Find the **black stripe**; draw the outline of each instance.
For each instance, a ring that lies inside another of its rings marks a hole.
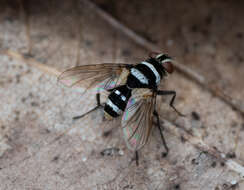
[[[147,66],[143,64],[139,64],[134,67],[139,70],[143,75],[144,73],[144,75],[149,81],[149,86],[153,86],[151,85],[155,86],[156,84],[156,77],[151,69]]]
[[[164,68],[162,67],[161,63],[159,63],[155,58],[151,58],[145,61],[148,62],[152,64],[159,74],[162,79],[162,75],[165,74]]]
[[[109,105],[105,104],[104,111],[111,116],[114,117],[114,118],[119,116]]]
[[[108,97],[114,104],[115,105],[121,110],[124,111],[126,107],[128,100],[131,95],[131,90],[129,89],[124,85],[119,87],[114,89],[114,90]],[[124,95],[126,99],[124,102],[121,98],[121,95]],[[117,89],[120,93],[120,95],[117,95],[115,92]]]
[[[120,110],[124,111],[126,106],[126,102],[121,99],[120,95],[115,94],[115,92],[113,92],[109,95],[108,99],[109,98],[113,104],[117,106]]]
[[[129,88],[146,88],[149,86],[146,84],[142,84],[136,77],[131,74],[130,73],[127,79],[127,83],[125,84],[127,84]]]
[[[171,57],[166,54],[162,54],[164,55],[160,56],[159,60],[162,61],[164,61],[166,59],[173,59]]]

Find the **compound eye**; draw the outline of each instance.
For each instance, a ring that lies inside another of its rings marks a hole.
[[[164,69],[169,73],[170,73],[170,74],[174,72],[174,67],[172,63],[173,62],[164,62],[163,65]]]

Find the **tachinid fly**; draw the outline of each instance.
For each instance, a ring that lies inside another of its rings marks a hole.
[[[172,61],[172,58],[165,54],[151,53],[147,59],[137,64],[124,64],[106,63],[94,65],[86,65],[74,67],[63,72],[58,78],[58,80],[67,86],[71,87],[74,86],[81,86],[87,89],[95,86],[108,92],[109,92],[106,103],[100,103],[100,93],[97,93],[96,97],[97,101],[97,106],[81,116],[74,117],[74,119],[78,119],[95,110],[101,107],[104,109],[105,117],[108,119],[112,119],[122,115],[121,125],[123,130],[123,135],[128,148],[135,151],[137,164],[138,164],[138,150],[144,146],[148,140],[153,126],[153,117],[156,116],[157,124],[167,155],[168,151],[168,148],[161,129],[158,114],[156,110],[156,95],[173,95],[169,105],[181,116],[183,116],[173,105],[176,95],[176,91],[170,91],[158,90],[158,87],[163,78],[168,74],[173,73],[174,69]]]

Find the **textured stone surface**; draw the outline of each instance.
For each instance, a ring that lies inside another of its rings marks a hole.
[[[130,189],[220,189],[243,189],[242,178],[238,172],[231,170],[217,158],[195,146],[194,139],[204,142],[208,147],[215,147],[221,152],[241,165],[244,165],[243,145],[243,118],[222,101],[177,72],[163,82],[162,88],[177,90],[176,107],[188,116],[180,119],[168,106],[169,98],[158,98],[158,109],[163,122],[163,118],[174,123],[168,126],[165,120],[165,137],[171,152],[165,159],[160,155],[164,150],[157,130],[153,130],[152,138],[140,153],[140,166],[136,168],[135,163],[130,161],[135,155],[126,148],[118,121],[103,121],[102,111],[98,110],[80,120],[73,121],[71,117],[84,113],[95,105],[95,88],[81,96],[83,89],[68,89],[57,83],[56,76],[37,67],[29,65],[13,56],[1,54],[0,87],[0,189]],[[154,3],[147,1],[123,1],[119,2],[99,0],[95,1],[132,29],[157,44],[182,63],[199,72],[215,85],[241,103],[244,97],[243,74],[244,70],[243,57],[243,27],[242,23],[243,13],[241,6],[236,3],[217,1],[210,3],[206,1],[197,1],[176,3],[153,1]],[[134,58],[143,58],[149,53],[137,46],[118,31],[97,16],[95,12],[77,1],[50,2],[36,1],[30,2],[27,14],[23,11],[27,4],[21,4],[17,3],[2,3],[0,10],[0,50],[9,49],[23,54],[31,53],[32,58],[49,67],[60,71],[78,64],[91,64],[103,62],[123,62],[127,59],[134,63]],[[120,152],[114,152],[112,156],[100,154],[105,148],[117,147]],[[183,134],[191,134],[192,139],[185,139]],[[28,21],[30,35],[28,35]]]

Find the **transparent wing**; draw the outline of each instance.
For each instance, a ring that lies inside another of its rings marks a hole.
[[[153,120],[153,112],[155,108],[156,94],[151,91],[152,90],[146,89],[134,89],[133,92],[132,96],[129,100],[125,111],[122,118],[122,125],[124,137],[128,148],[135,151],[141,149],[147,142],[151,133],[152,126]]]
[[[104,64],[90,65],[86,65],[74,67],[65,71],[58,76],[58,81],[69,87],[78,86],[79,86],[83,87],[87,89],[96,86],[94,85],[99,85],[99,89],[100,88],[107,90],[114,88],[116,86],[121,83],[126,82],[127,75],[129,74],[129,70],[127,69],[129,65],[127,64],[122,64],[102,63]]]

